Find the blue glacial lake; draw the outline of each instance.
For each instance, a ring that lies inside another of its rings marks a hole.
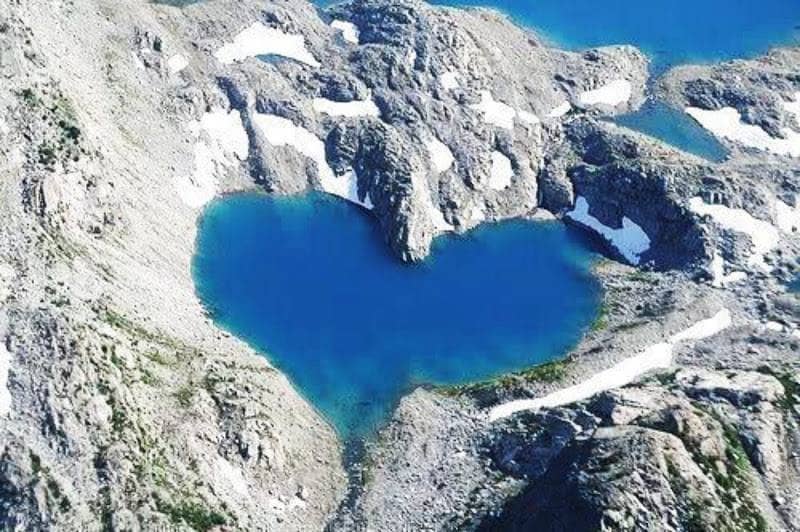
[[[634,44],[642,50],[652,59],[656,73],[674,64],[714,61],[753,56],[767,51],[772,45],[797,42],[800,37],[800,0],[602,0],[449,0],[435,3],[459,6],[482,6],[494,8],[504,12],[521,24],[535,29],[546,38],[560,46],[575,49],[614,44]]]
[[[201,218],[193,270],[198,293],[217,322],[264,353],[279,367],[347,439],[367,435],[385,419],[402,394],[420,383],[453,384],[491,377],[558,357],[575,344],[590,325],[598,310],[600,291],[589,271],[593,256],[581,241],[561,224],[549,222],[511,221],[482,227],[463,236],[438,237],[431,257],[421,264],[405,265],[390,254],[372,215],[340,199],[314,194],[298,198],[274,198],[262,195],[235,195],[212,202]]]
[[[754,56],[768,51],[771,46],[800,42],[800,0],[640,0],[474,0],[444,0],[436,3],[454,6],[481,6],[495,8],[507,14],[517,22],[533,29],[557,46],[575,50],[604,45],[621,44],[634,44],[650,57],[652,75],[657,76],[672,66],[685,63],[702,63]],[[619,123],[711,161],[719,161],[725,158],[726,150],[717,140],[681,112],[650,101],[641,111],[617,119]]]

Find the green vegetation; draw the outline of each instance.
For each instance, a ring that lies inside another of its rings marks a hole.
[[[760,373],[772,376],[781,382],[784,389],[784,396],[779,402],[779,406],[790,412],[794,412],[800,401],[800,385],[791,374],[785,371],[778,372],[767,366],[762,366],[757,369]]]
[[[134,340],[139,339],[160,345],[173,350],[179,355],[185,355],[196,354],[196,350],[190,348],[184,344],[166,335],[150,331],[136,324],[126,317],[108,308],[102,308],[100,309],[95,309],[100,319],[112,327],[122,331],[130,335]],[[169,363],[158,350],[145,354],[148,358],[162,365],[169,365]]]
[[[694,460],[703,471],[713,479],[718,488],[718,493],[726,511],[720,518],[717,530],[729,531],[767,532],[768,528],[766,521],[753,497],[751,489],[754,473],[751,463],[735,429],[723,420],[713,411],[701,410],[720,423],[726,446],[723,462],[708,457],[699,449],[684,441]]]
[[[604,301],[604,303],[601,306],[595,318],[590,327],[591,332],[595,332],[600,331],[608,327],[608,308]]]
[[[193,399],[196,391],[192,383],[188,383],[180,388],[174,395],[179,405],[184,408],[188,408],[192,405]]]
[[[113,431],[118,434],[122,432],[125,428],[128,423],[128,419],[124,411],[118,406],[116,402],[112,400],[110,403],[112,410],[111,423]]]
[[[448,396],[472,395],[497,389],[511,387],[518,384],[531,383],[552,383],[557,382],[565,378],[567,373],[567,368],[570,363],[569,358],[545,363],[517,372],[505,375],[492,379],[475,383],[451,386],[445,386],[437,388],[438,392]]]
[[[209,510],[202,504],[192,501],[181,501],[174,505],[160,500],[156,498],[156,503],[158,511],[167,515],[174,524],[178,524],[183,523],[195,530],[205,532],[214,527],[224,525],[228,522],[223,515],[215,511]]]
[[[657,277],[653,275],[649,272],[637,269],[631,273],[627,276],[630,281],[645,283],[652,285],[658,285],[659,281]]]
[[[38,94],[33,88],[25,88],[17,93],[18,97],[31,113],[35,113],[48,125],[58,130],[55,139],[44,139],[37,148],[38,163],[52,170],[58,161],[71,159],[77,161],[80,153],[79,144],[83,133],[78,125],[77,116],[71,102],[55,89],[57,93],[50,104],[46,104],[47,91],[43,91],[43,95]]]
[[[48,468],[43,466],[40,457],[30,450],[29,455],[32,473],[35,478],[32,484],[37,484],[44,480],[45,494],[49,506],[54,502],[57,509],[63,512],[69,511],[72,507],[71,503],[68,498],[62,491],[60,486],[56,480],[52,477]]]

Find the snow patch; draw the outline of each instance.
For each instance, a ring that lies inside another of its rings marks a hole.
[[[239,111],[233,110],[229,112],[219,109],[204,114],[200,120],[189,124],[189,128],[198,138],[204,131],[211,141],[217,144],[227,154],[233,154],[240,159],[244,159],[248,156],[249,142],[247,134],[243,126]]]
[[[229,64],[241,61],[250,57],[265,55],[277,55],[298,61],[317,68],[321,65],[308,50],[305,43],[305,38],[301,35],[288,34],[279,29],[269,28],[258,21],[238,34],[231,43],[225,44],[215,53],[215,57],[224,64]]]
[[[579,100],[582,105],[597,105],[602,104],[614,107],[625,102],[629,101],[632,95],[632,86],[630,82],[622,79],[617,79],[599,88],[583,92],[579,96]]]
[[[372,203],[367,195],[363,201],[358,198],[358,180],[354,172],[350,171],[340,176],[336,176],[326,159],[324,142],[314,134],[303,127],[295,125],[291,120],[276,115],[257,113],[253,119],[255,125],[270,145],[278,147],[283,146],[288,146],[293,148],[316,163],[320,185],[323,191],[350,201],[368,209],[372,209]]]
[[[761,127],[742,122],[740,113],[737,109],[730,107],[725,107],[718,110],[707,110],[695,107],[688,107],[684,110],[703,127],[715,135],[743,145],[763,151],[768,151],[780,155],[786,155],[800,158],[800,134],[788,128],[781,129],[786,138],[777,138],[770,135]]]
[[[495,126],[506,129],[513,129],[514,125],[514,119],[517,118],[521,121],[533,125],[540,123],[540,119],[534,114],[527,111],[517,110],[506,104],[495,100],[490,92],[486,90],[480,91],[481,101],[477,104],[470,104],[470,108],[482,113],[484,121]]]
[[[715,253],[715,255],[711,262],[710,267],[712,275],[712,286],[719,288],[747,279],[747,274],[745,272],[737,271],[725,275],[725,265],[724,260],[721,255]]]
[[[458,76],[457,72],[449,71],[440,76],[439,81],[443,89],[448,90],[453,90],[459,87]]]
[[[776,223],[779,229],[786,233],[792,233],[796,231],[800,231],[800,199],[796,199],[797,205],[796,207],[792,207],[780,200],[776,200],[775,204],[776,216]]]
[[[430,159],[436,173],[441,173],[447,171],[452,165],[454,161],[454,158],[451,151],[448,146],[435,137],[432,137],[426,144]]]
[[[749,264],[758,265],[765,269],[770,270],[769,266],[764,263],[764,256],[779,244],[779,234],[777,229],[769,223],[755,218],[743,209],[734,209],[723,205],[707,204],[699,197],[690,198],[689,206],[692,211],[702,216],[709,216],[717,223],[725,228],[748,235],[752,243],[752,255],[748,260]]]
[[[672,336],[670,342],[674,344],[686,341],[694,341],[704,339],[713,336],[726,329],[732,325],[732,318],[729,310],[724,308],[711,318],[698,322],[690,327],[679,333]]]
[[[651,370],[668,368],[672,363],[674,345],[680,342],[698,340],[712,336],[729,327],[732,323],[730,313],[727,309],[723,309],[711,318],[699,322],[672,337],[669,342],[658,343],[650,346],[641,353],[626,359],[578,384],[557,391],[539,398],[512,401],[493,407],[489,412],[489,421],[496,421],[521,411],[527,411],[560,406],[586,399],[601,392],[627,385]]]
[[[570,111],[572,107],[569,101],[565,100],[563,102],[554,108],[548,113],[548,117],[553,118],[559,118],[565,115]]]
[[[176,54],[169,58],[167,62],[168,69],[174,74],[178,73],[186,68],[189,64],[188,60],[184,56],[180,54]]]
[[[363,116],[378,117],[381,113],[371,97],[369,99],[344,102],[340,102],[322,98],[314,98],[312,101],[312,107],[316,112],[335,116],[354,117]]]
[[[359,39],[360,33],[357,27],[352,23],[347,21],[335,19],[329,24],[332,28],[340,31],[343,39],[348,42],[355,44],[359,44]]]
[[[650,248],[650,239],[641,227],[627,217],[623,217],[621,228],[615,229],[605,225],[589,213],[589,204],[583,196],[577,196],[574,209],[565,215],[571,219],[593,230],[604,237],[630,264],[639,265],[640,256]]]
[[[521,110],[517,110],[517,116],[520,120],[529,124],[534,125],[541,123],[540,119],[534,114],[530,112]]]
[[[588,398],[603,391],[623,386],[631,382],[641,375],[651,370],[669,367],[672,361],[672,345],[668,343],[660,343],[649,347],[640,354],[626,359],[578,384],[552,393],[540,398],[511,401],[492,408],[488,417],[493,421],[507,417],[517,412],[558,406],[568,404]]]
[[[495,126],[507,129],[513,129],[514,119],[516,112],[513,108],[501,102],[495,101],[489,91],[484,90],[480,91],[481,103],[470,105],[470,108],[482,113],[485,121]]]
[[[189,124],[189,129],[196,139],[193,149],[194,171],[192,175],[179,177],[174,181],[177,191],[184,203],[193,208],[200,208],[210,201],[217,194],[217,176],[222,169],[234,165],[237,161],[246,159],[249,148],[249,141],[238,111],[215,110],[204,114],[200,120]]]
[[[508,157],[496,150],[492,152],[492,161],[491,172],[489,182],[489,186],[495,190],[503,190],[510,186],[512,178],[514,174],[511,162]]]
[[[775,332],[783,332],[784,328],[783,324],[780,323],[775,321],[768,321],[765,326],[768,330]]]
[[[483,222],[486,218],[486,214],[484,205],[480,204],[476,204],[471,207],[469,213],[469,220],[473,222]]]

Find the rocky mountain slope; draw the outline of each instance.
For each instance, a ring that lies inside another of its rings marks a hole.
[[[716,165],[611,123],[607,117],[636,107],[646,98],[647,59],[633,47],[617,46],[576,53],[557,50],[494,12],[372,0],[318,10],[307,2],[211,1],[182,6],[103,0],[73,2],[5,2],[0,18],[0,411],[0,520],[4,529],[78,530],[229,529],[251,530],[529,528],[535,523],[549,529],[799,529],[797,401],[800,304],[784,285],[799,269],[800,179],[794,145],[798,125],[796,49],[779,50],[757,60],[675,69],[654,85],[656,96],[686,111],[729,145],[732,156]],[[372,210],[391,248],[403,260],[423,260],[435,235],[505,218],[555,216],[594,232],[611,259],[596,269],[606,291],[603,315],[566,361],[454,390],[418,390],[406,398],[348,479],[337,435],[264,358],[214,325],[194,295],[190,266],[198,214],[219,193],[259,189],[286,195],[319,188]],[[627,387],[587,395],[606,374],[612,381],[638,361],[626,384],[652,368],[660,374]],[[709,333],[695,327],[719,315],[726,323]]]

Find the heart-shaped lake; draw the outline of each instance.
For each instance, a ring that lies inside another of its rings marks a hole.
[[[382,421],[402,394],[419,383],[453,384],[482,379],[547,361],[564,354],[578,339],[596,315],[600,292],[589,271],[592,255],[563,225],[553,222],[512,221],[480,227],[464,236],[439,236],[429,259],[420,264],[403,264],[390,254],[375,220],[366,211],[337,199],[314,194],[300,198],[274,198],[262,195],[237,195],[212,202],[201,218],[193,270],[199,295],[217,322],[267,355],[332,422],[346,439],[366,435]]]

